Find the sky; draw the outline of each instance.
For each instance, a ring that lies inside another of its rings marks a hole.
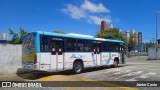
[[[66,33],[75,33],[95,36],[95,35],[98,31],[98,25],[99,27],[101,21],[104,20],[109,24],[113,24],[114,27],[119,29],[123,31],[126,30],[130,30],[134,28],[137,32],[142,32],[143,42],[151,42],[149,41],[156,37],[156,20],[155,16],[154,11],[160,11],[160,0],[0,0],[0,32],[4,31],[5,32],[9,33],[9,28],[13,29],[15,32],[19,32],[20,27],[24,28],[27,32],[38,31],[47,31],[51,32],[54,30],[61,30],[65,32]],[[160,14],[158,20],[159,31],[158,33],[160,39]]]

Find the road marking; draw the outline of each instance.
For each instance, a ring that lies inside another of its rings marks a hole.
[[[10,74],[8,75],[4,75],[0,76],[0,78],[7,78],[16,77],[18,75],[16,74]],[[24,78],[30,77],[32,75],[33,77],[33,73],[22,73],[24,74],[19,74],[19,76],[22,76]]]
[[[77,75],[80,76],[83,75],[81,76],[85,75],[87,77],[97,76],[98,77],[102,75],[104,75],[110,73],[121,71],[123,69],[119,69],[115,68],[117,69],[111,69],[113,70],[110,69],[106,71],[107,70],[94,71],[95,72],[84,73]]]
[[[131,76],[139,74],[143,72],[144,71],[135,71],[137,72],[132,72],[128,74],[122,75],[125,76]]]
[[[153,76],[151,75],[155,75],[157,74],[153,72],[149,72],[149,73],[139,76],[139,78],[143,78],[144,79],[150,77],[150,75]]]
[[[66,79],[67,77],[70,78],[74,79],[72,78],[77,79],[83,81],[97,81],[93,83],[96,83],[106,85],[113,87],[114,87],[126,90],[139,90],[135,88],[132,88],[128,87],[115,84],[104,82],[91,79],[87,78],[83,78],[75,76],[71,76],[61,75],[54,75],[54,78],[53,76],[49,76],[38,79],[36,80],[41,81],[46,81],[55,80],[59,78],[65,77]],[[6,78],[18,76],[15,74],[10,75],[0,76],[0,78]],[[26,75],[25,73],[24,75]]]
[[[136,75],[142,73],[144,71],[135,71],[137,72],[132,72],[121,76],[115,77],[109,77],[115,80],[117,80],[124,77],[128,77]],[[129,72],[130,72],[130,71],[129,70]]]
[[[138,76],[124,81],[138,81],[135,79],[140,78],[145,79],[151,77],[149,76],[153,76],[157,74],[158,73],[151,72],[144,74],[140,76]]]
[[[16,77],[18,75],[14,74],[9,74],[11,75],[6,75],[0,76],[0,78],[5,78]]]
[[[54,76],[49,76],[38,79],[36,80],[41,81],[53,81],[59,78],[63,78],[62,77],[73,79],[71,80],[76,79],[82,81],[95,81],[93,83],[101,84],[113,87],[125,90],[139,90],[135,88],[132,88],[128,87],[115,84],[104,82],[91,79],[87,78],[77,77],[79,76],[74,76],[60,75],[52,75]],[[65,87],[68,89],[70,88]]]
[[[139,90],[135,88],[132,88],[128,87],[115,84],[104,82],[91,79],[87,78],[85,78],[74,76],[66,76],[68,77],[82,80],[83,81],[96,81],[92,83],[96,83],[105,85],[118,88],[126,90]]]
[[[125,70],[127,71],[122,71],[114,73],[112,74],[117,75],[127,73],[131,72],[133,70]]]
[[[51,76],[47,76],[42,78],[36,79],[39,81],[54,81],[60,79],[58,78],[66,77],[66,75],[53,75]]]

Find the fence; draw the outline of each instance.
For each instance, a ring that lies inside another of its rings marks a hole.
[[[1,67],[0,71],[0,75],[5,74],[12,74],[17,72],[17,69],[22,67],[21,61],[22,51],[22,45],[7,44],[0,44],[0,69]]]
[[[156,56],[156,48],[149,48],[148,51],[148,59],[154,60],[157,59]],[[159,47],[157,51],[158,55],[157,53],[158,56],[157,56],[160,61],[160,49]]]
[[[148,53],[146,52],[128,52],[127,57],[131,57],[140,56],[148,56]]]

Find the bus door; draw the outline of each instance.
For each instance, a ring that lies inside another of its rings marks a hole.
[[[121,57],[120,62],[121,63],[125,63],[125,53],[124,46],[122,45],[120,45],[120,56],[121,54],[120,59]]]
[[[51,69],[54,70],[64,70],[63,64],[64,64],[63,52],[64,50],[64,41],[56,40],[51,40]]]
[[[100,55],[101,51],[101,43],[93,43],[94,55],[94,63],[97,65],[101,65],[101,53]]]

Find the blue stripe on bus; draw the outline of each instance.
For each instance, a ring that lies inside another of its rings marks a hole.
[[[108,58],[107,63],[108,65],[110,61],[110,60]]]
[[[94,38],[92,37],[88,37],[80,36],[72,35],[64,34],[60,34],[56,33],[48,32],[37,31],[38,34],[41,34],[55,36],[65,37],[78,38],[87,39],[94,40]]]
[[[71,54],[78,53],[91,53],[92,54],[94,52],[62,52],[65,53],[73,53]],[[35,52],[38,53],[52,53],[50,52]]]
[[[94,53],[92,52],[63,52],[66,53]]]
[[[124,41],[117,40],[107,39],[105,40],[108,41],[121,43],[124,43]]]
[[[38,34],[50,35],[55,36],[67,37],[78,38],[85,39],[96,40],[96,38],[92,37],[87,37],[81,36],[71,35],[65,34],[61,34],[49,32],[37,31]],[[114,42],[125,43],[123,41],[119,40],[105,39],[107,41]]]
[[[107,65],[108,64],[110,63],[110,59],[111,53],[109,51],[109,57],[107,61]]]

